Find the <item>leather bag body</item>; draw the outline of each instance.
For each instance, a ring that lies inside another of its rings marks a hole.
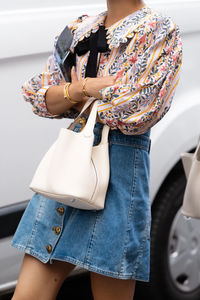
[[[109,151],[108,136],[110,127],[106,125],[103,125],[101,142],[97,146],[93,146],[94,138],[94,134],[93,132],[95,124],[97,111],[97,101],[95,101],[85,126],[81,132],[75,132],[66,128],[61,128],[57,139],[44,156],[37,169],[31,182],[30,187],[33,191],[67,205],[81,209],[96,210],[104,209],[105,198],[108,185],[110,172],[109,163]],[[92,101],[87,102],[80,114],[89,106]]]
[[[182,208],[182,214],[188,217],[196,218],[200,219],[200,142],[199,144],[195,152],[196,153],[183,153],[182,156],[182,160],[187,180],[186,188],[185,190]]]

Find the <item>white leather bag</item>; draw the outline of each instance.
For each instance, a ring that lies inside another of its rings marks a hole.
[[[187,180],[186,188],[185,190],[182,208],[182,214],[188,217],[196,218],[200,218],[200,142],[195,152],[196,153],[184,153],[180,156],[182,156],[182,161],[184,168]]]
[[[106,125],[103,125],[101,142],[97,146],[93,146],[94,138],[93,130],[95,125],[97,112],[97,101],[95,101],[85,126],[81,132],[75,132],[69,129],[61,128],[58,138],[50,148],[43,158],[38,167],[31,182],[30,187],[33,191],[67,205],[81,209],[93,210],[99,210],[104,208],[104,203],[109,180],[110,171],[109,166],[109,154],[108,135],[110,127]],[[86,103],[80,114],[91,104],[94,98],[90,98]]]

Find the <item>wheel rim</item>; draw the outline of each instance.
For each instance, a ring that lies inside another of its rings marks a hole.
[[[186,292],[191,292],[200,287],[200,220],[188,218],[184,217],[181,213],[181,209],[180,208],[176,215],[172,224],[169,237],[168,250],[168,259],[170,272],[172,280],[176,287],[180,290]]]

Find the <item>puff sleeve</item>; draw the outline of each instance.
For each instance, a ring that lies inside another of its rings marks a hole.
[[[103,89],[99,91],[102,96],[102,100],[99,100],[98,111],[99,116],[102,122],[114,129],[119,128],[124,134],[135,135],[144,133],[160,120],[166,114],[170,107],[179,78],[179,73],[182,60],[182,44],[179,27],[170,20],[172,19],[168,18],[156,22],[151,20],[149,24],[150,31],[146,32],[144,30],[135,34],[134,46],[128,59],[129,66],[128,70],[123,66],[116,75],[118,79],[114,85]]]
[[[73,107],[65,113],[61,115],[53,115],[49,113],[46,106],[45,97],[46,92],[50,86],[55,85],[59,85],[62,79],[62,76],[60,72],[56,62],[52,53],[47,59],[45,70],[29,79],[22,85],[21,89],[24,100],[28,102],[32,105],[32,109],[35,114],[42,117],[51,118],[64,118],[62,117],[71,118],[75,118],[78,113]],[[82,15],[75,20],[68,24],[68,26],[73,34],[74,31],[77,27],[84,19],[88,17],[88,15]],[[57,39],[59,35],[57,35],[54,41],[54,46]]]

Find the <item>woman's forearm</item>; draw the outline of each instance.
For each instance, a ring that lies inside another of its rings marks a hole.
[[[64,98],[64,86],[63,84],[49,87],[46,93],[45,98],[47,109],[51,114],[59,115],[64,113],[68,111],[73,105],[75,109],[76,108],[76,106],[78,107],[82,101],[82,92],[80,86],[80,84],[74,83],[73,82],[69,88],[69,92],[70,96],[73,100],[80,102],[78,104],[74,104],[69,101],[69,100]]]
[[[89,98],[83,95],[83,80],[78,80],[70,84],[69,88],[69,94],[72,99],[78,102],[77,104],[72,104],[69,100],[64,98],[64,82],[59,85],[49,87],[47,91],[45,96],[46,106],[50,114],[60,115],[66,112],[73,106],[76,110],[81,111],[84,104]],[[87,90],[87,94],[92,97],[99,99],[101,99],[101,94],[99,94],[99,90],[103,88],[115,84],[116,76],[105,76],[100,78],[89,78],[86,86]]]
[[[47,109],[51,114],[60,115],[64,113],[70,109],[73,105],[71,102],[64,98],[64,93],[63,91],[64,87],[63,85],[59,85],[57,86],[53,86],[49,87],[46,93],[45,97],[46,105]]]

